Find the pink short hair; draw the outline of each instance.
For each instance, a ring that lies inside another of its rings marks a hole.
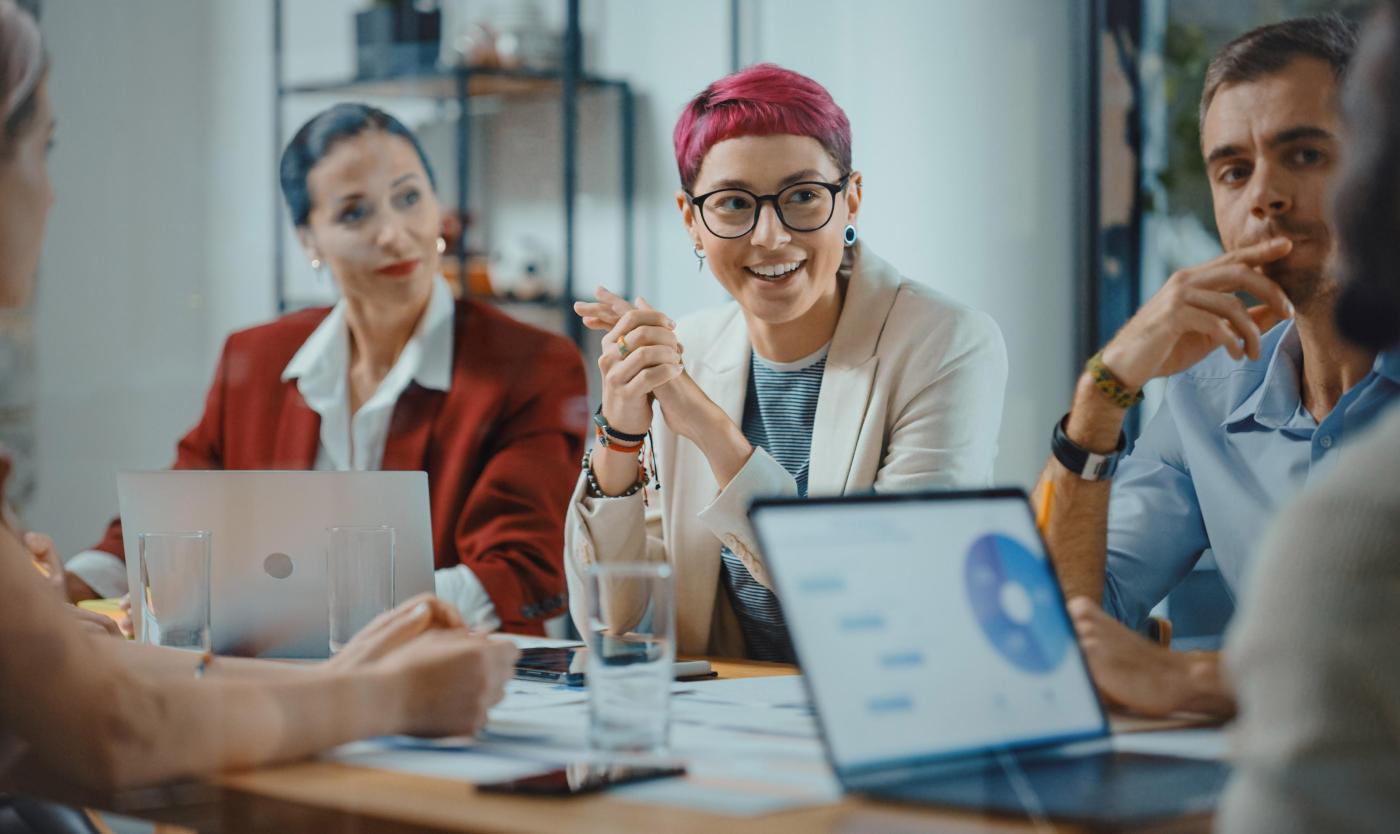
[[[810,78],[770,63],[760,63],[726,76],[713,83],[689,102],[678,120],[673,133],[674,149],[683,188],[690,192],[709,148],[724,140],[737,137],[788,134],[813,138],[821,144],[843,175],[851,171],[851,132],[848,118],[824,87]]]

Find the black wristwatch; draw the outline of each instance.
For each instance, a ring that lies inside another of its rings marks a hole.
[[[1112,478],[1126,449],[1126,436],[1121,431],[1116,450],[1106,455],[1091,452],[1079,446],[1068,437],[1064,430],[1069,414],[1056,423],[1052,438],[1052,452],[1057,461],[1072,473],[1085,480],[1092,481],[1108,480]]]

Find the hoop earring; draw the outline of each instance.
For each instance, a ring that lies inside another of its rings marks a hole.
[[[445,237],[439,236],[436,242],[436,249],[439,255],[441,255],[445,253],[447,249],[447,243]]]
[[[697,260],[697,271],[703,270],[707,256],[699,246],[693,248],[693,253]]]
[[[843,234],[844,246],[849,247],[854,245],[857,239],[858,234],[854,225],[848,224],[845,228]]]

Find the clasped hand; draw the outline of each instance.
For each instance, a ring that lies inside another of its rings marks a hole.
[[[705,423],[724,413],[704,393],[685,370],[682,359],[684,348],[677,338],[674,321],[639,297],[636,305],[600,286],[596,302],[575,302],[574,309],[588,329],[605,332],[598,364],[603,379],[603,415],[618,432],[643,435],[650,428],[653,401],[659,402],[668,426],[679,435],[697,441],[704,429]]]

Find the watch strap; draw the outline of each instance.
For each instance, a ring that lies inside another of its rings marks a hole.
[[[1089,451],[1073,442],[1067,435],[1064,428],[1069,416],[1067,413],[1056,425],[1052,435],[1052,452],[1057,461],[1073,474],[1085,480],[1092,481],[1109,480],[1114,476],[1126,449],[1126,435],[1120,432],[1117,448],[1112,453],[1102,454]]]

